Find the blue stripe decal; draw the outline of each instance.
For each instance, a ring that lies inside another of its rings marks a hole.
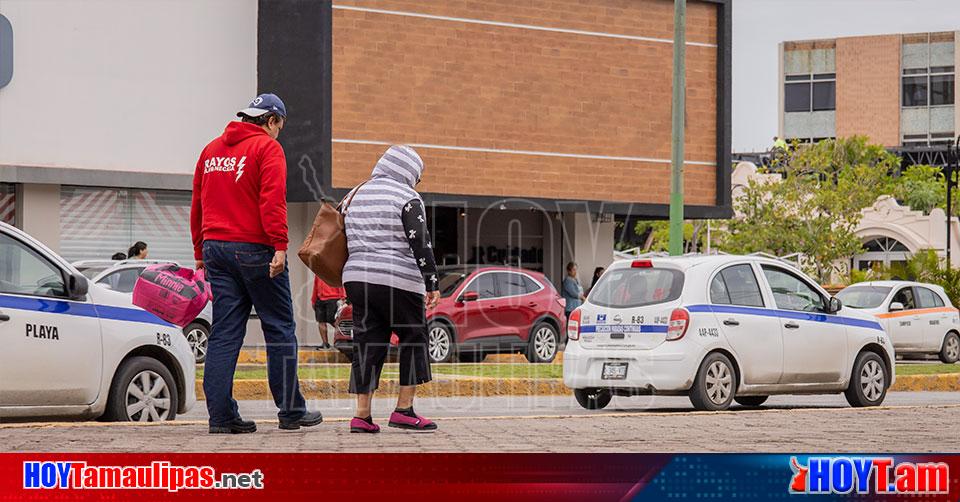
[[[85,317],[89,317],[110,320],[128,321],[160,325],[166,327],[173,327],[173,325],[146,311],[136,308],[127,308],[67,301],[54,299],[34,298],[0,295],[0,308],[4,308]]]
[[[597,333],[600,327],[600,332],[614,332],[618,333],[623,332],[629,332],[634,333],[638,332],[643,333],[666,333],[668,328],[666,325],[608,325],[587,325],[581,326],[580,331],[582,333]]]
[[[724,305],[694,305],[686,307],[689,312],[708,312],[753,315],[772,317],[837,324],[878,330],[883,331],[882,327],[878,322],[869,320],[816,313],[740,306]]]

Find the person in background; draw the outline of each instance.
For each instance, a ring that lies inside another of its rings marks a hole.
[[[286,192],[287,166],[284,151],[277,139],[286,122],[287,115],[284,103],[275,94],[261,94],[236,114],[242,120],[229,122],[223,134],[209,143],[199,156],[194,175],[191,214],[191,231],[197,270],[204,269],[213,293],[213,320],[203,378],[211,434],[255,433],[256,422],[241,419],[232,391],[236,368],[252,306],[256,309],[266,343],[268,383],[278,412],[280,430],[294,430],[322,423],[322,413],[308,411],[298,380],[298,348],[286,256],[288,233]]]
[[[430,431],[438,429],[434,422],[415,413],[413,408],[416,386],[430,381],[432,377],[427,351],[426,308],[434,308],[439,301],[438,276],[422,200],[415,188],[420,181],[424,168],[423,161],[414,149],[407,146],[390,146],[374,167],[370,179],[347,195],[344,210],[348,257],[343,273],[343,281],[348,299],[353,306],[354,342],[349,392],[357,395],[356,413],[350,424],[351,433],[377,433],[381,428],[372,421],[371,404],[390,344],[391,332],[395,332],[399,339],[399,394],[396,407],[389,420],[388,426],[409,430]]]
[[[561,288],[562,296],[566,301],[565,310],[565,315],[569,318],[570,313],[581,305],[585,297],[583,288],[577,277],[578,268],[576,262],[569,262],[566,267],[567,276],[563,279]]]
[[[601,267],[596,267],[593,275],[592,282],[591,282],[589,290],[591,290],[595,287],[597,282],[603,273],[605,268]]]
[[[347,297],[343,287],[332,287],[318,277],[315,277],[312,296],[312,302],[315,314],[316,321],[318,322],[320,335],[322,342],[321,348],[326,350],[331,348],[330,340],[332,340],[332,325],[335,320],[340,301]]]
[[[146,259],[148,255],[147,244],[141,241],[138,241],[129,248],[127,255],[127,258],[132,259]]]
[[[126,254],[122,252],[118,252],[114,254],[113,254],[111,258],[112,260],[117,261],[121,261],[127,259],[127,254]]]

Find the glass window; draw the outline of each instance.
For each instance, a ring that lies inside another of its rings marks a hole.
[[[477,292],[480,299],[484,299],[497,297],[495,274],[489,273],[485,273],[478,276],[466,287],[464,291],[473,291]]]
[[[791,83],[785,84],[784,98],[785,106],[785,112],[810,112],[810,95],[811,83]]]
[[[6,235],[0,235],[0,292],[41,296],[66,297],[66,289],[62,271],[50,262],[22,243]]]
[[[915,299],[913,289],[909,287],[905,287],[898,291],[891,301],[892,304],[898,302],[903,305],[905,310],[917,309],[917,305]]]
[[[132,293],[135,285],[144,268],[127,268],[110,274],[102,278],[98,283],[115,291],[126,293]]]
[[[442,297],[448,297],[453,293],[466,277],[466,275],[463,271],[457,270],[459,271],[453,271],[441,272],[438,284],[438,288]]]
[[[523,295],[528,292],[521,274],[511,273],[495,273],[496,278],[499,286],[500,296],[506,297]]]
[[[766,278],[771,288],[777,308],[788,310],[810,312],[825,312],[824,298],[817,290],[790,272],[774,267],[766,265],[762,267]]]
[[[920,308],[935,308],[944,306],[944,303],[938,295],[930,289],[922,287],[918,287],[917,290]]]
[[[925,75],[923,76],[903,76],[903,83],[902,98],[904,107],[923,106],[927,106],[927,81],[928,77]]]
[[[711,303],[718,304],[731,304],[730,297],[728,292],[722,275],[718,273],[711,282],[710,289],[710,295]]]
[[[758,283],[754,274],[752,268],[749,264],[741,264],[726,268],[721,273],[728,292],[731,304],[735,305],[748,306],[763,307],[764,304]]]
[[[622,268],[606,272],[590,292],[589,299],[591,303],[604,307],[623,308],[636,307],[669,302],[679,297],[682,291],[684,276],[680,271],[670,269],[654,268]]]
[[[841,301],[844,306],[859,309],[879,307],[887,297],[892,288],[888,287],[870,286],[852,286],[842,290],[836,295]]]
[[[835,100],[836,81],[831,81],[829,82],[817,82],[813,84],[813,91],[812,105],[814,111],[821,111],[836,110]]]
[[[935,75],[930,77],[930,103],[932,106],[941,105],[953,105],[955,97],[955,75]]]
[[[0,222],[6,223],[11,225],[15,225],[16,213],[16,196],[15,185],[7,183],[0,183]]]
[[[541,287],[538,283],[528,276],[526,275],[521,275],[524,282],[525,289],[527,293],[537,292]]]

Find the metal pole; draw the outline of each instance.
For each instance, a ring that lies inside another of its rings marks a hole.
[[[946,268],[949,270],[952,266],[951,256],[952,242],[951,238],[952,216],[952,190],[954,182],[954,174],[957,169],[958,160],[958,147],[960,147],[960,136],[958,136],[953,147],[952,151],[948,151],[948,157],[946,165],[946,182],[947,186],[946,215]]]
[[[669,218],[669,249],[670,255],[680,255],[683,251],[683,226],[684,214],[683,179],[685,96],[685,14],[686,0],[675,0],[673,50],[672,124],[672,153],[671,188]]]

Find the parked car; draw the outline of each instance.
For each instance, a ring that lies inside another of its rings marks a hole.
[[[93,279],[97,275],[106,270],[122,264],[136,263],[149,265],[172,262],[168,260],[144,259],[128,259],[126,260],[82,260],[71,263],[76,269],[89,279]]]
[[[178,328],[133,305],[130,296],[93,284],[68,262],[38,241],[12,226],[0,223],[0,339],[5,340],[0,356],[0,418],[50,417],[149,422],[174,419],[177,414],[187,412],[195,403],[195,366],[193,352]]]
[[[157,264],[178,263],[171,260],[145,260],[135,259],[113,262],[114,266],[101,271],[91,278],[92,282],[114,291],[127,294],[132,296],[134,287],[139,277],[147,267]],[[212,302],[209,302],[194,321],[182,329],[183,333],[189,343],[194,354],[196,363],[200,364],[204,363],[207,350],[208,341],[212,324]]]
[[[502,353],[523,353],[530,362],[544,363],[553,361],[563,342],[560,328],[564,318],[563,301],[554,287],[541,273],[517,268],[461,265],[441,268],[439,282],[441,298],[439,305],[427,311],[428,333],[428,354],[432,362],[448,362],[455,358],[463,362],[479,362],[489,354]],[[353,349],[353,333],[352,308],[349,304],[341,308],[336,317],[334,346],[349,357]]]
[[[875,316],[883,326],[892,339],[895,349],[899,355],[922,355],[937,354],[942,362],[953,364],[960,358],[960,316],[942,287],[932,284],[904,281],[874,281],[851,285],[836,295],[847,306]]]
[[[814,281],[786,262],[755,256],[716,255],[655,258],[619,261],[608,267],[582,306],[571,314],[567,328],[569,340],[563,358],[564,384],[574,390],[577,402],[587,409],[605,408],[613,395],[663,394],[688,396],[696,409],[723,410],[734,401],[745,406],[759,406],[772,394],[844,393],[851,406],[875,406],[881,404],[894,378],[895,351],[887,333],[872,315],[842,305],[841,300],[831,297]]]

